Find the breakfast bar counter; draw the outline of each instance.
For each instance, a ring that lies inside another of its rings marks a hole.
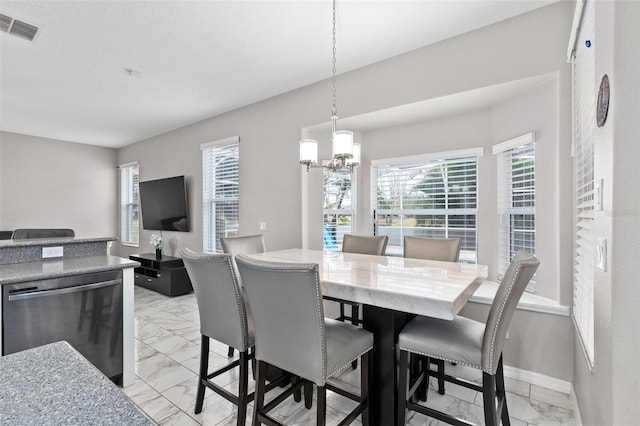
[[[66,342],[57,342],[5,356],[0,358],[0,424],[78,424],[151,425],[157,424],[143,412],[114,384]]]

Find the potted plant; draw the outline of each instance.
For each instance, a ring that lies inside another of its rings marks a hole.
[[[156,258],[160,259],[162,256],[162,251],[163,243],[162,236],[157,234],[153,234],[151,237],[150,243],[154,246],[155,250]]]

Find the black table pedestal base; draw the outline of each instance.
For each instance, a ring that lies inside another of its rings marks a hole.
[[[396,347],[398,336],[402,329],[415,315],[369,305],[363,305],[363,328],[374,334],[374,345],[371,358],[373,376],[371,385],[370,402],[370,412],[371,426],[380,425],[388,426],[394,425],[396,420],[395,409],[397,402],[397,391],[396,387],[397,379]]]

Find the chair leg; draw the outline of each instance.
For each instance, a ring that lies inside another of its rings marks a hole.
[[[503,373],[503,361],[501,356],[499,361],[498,368],[496,374],[496,393],[500,401],[501,397],[503,400],[502,408],[502,412],[498,413],[502,421],[502,426],[510,426],[510,420],[507,405],[506,392]]]
[[[362,426],[369,426],[370,422],[370,389],[372,365],[371,362],[371,351],[369,351],[361,356],[361,392],[360,397],[362,401],[367,400],[365,409],[362,414]]]
[[[496,411],[496,377],[483,371],[483,399],[485,423],[486,426],[498,426],[498,419]]]
[[[230,346],[229,345],[228,352],[228,357],[233,357],[234,353],[234,348]]]
[[[246,422],[246,415],[248,399],[248,374],[249,360],[248,351],[241,351],[240,354],[239,367],[240,371],[239,378],[238,406],[237,425],[240,426],[244,426]]]
[[[396,425],[405,425],[406,417],[407,395],[409,385],[408,374],[408,364],[409,352],[400,349],[399,369],[398,376],[398,391],[396,413]]]
[[[325,426],[326,418],[326,390],[324,386],[317,386],[317,423],[316,421],[317,426]]]
[[[358,327],[359,323],[359,306],[357,305],[351,305],[351,321],[352,325]],[[353,369],[357,368],[358,362],[359,361],[355,360],[353,361],[352,362],[352,367]]]
[[[302,398],[302,391],[299,387],[298,389],[294,391],[293,395],[295,403],[296,402],[300,402]],[[292,378],[291,383],[292,381],[292,386],[294,386],[301,381],[301,377],[296,376]]]
[[[413,397],[413,400],[427,402],[428,391],[430,380],[430,374],[431,358],[424,356],[411,354],[412,357],[417,357],[419,365],[418,374],[421,370],[425,372],[425,378],[416,391]]]
[[[201,338],[201,349],[200,370],[199,377],[196,400],[195,414],[199,414],[202,410],[204,398],[205,390],[205,386],[204,384],[207,379],[208,371],[209,347],[209,337],[202,335]]]
[[[443,360],[433,360],[437,366],[437,370],[438,378],[437,376],[438,384],[438,392],[441,396],[445,394],[445,361]]]
[[[254,409],[252,425],[255,426],[259,426],[262,424],[258,419],[258,413],[262,414],[264,406],[264,402],[266,383],[267,364],[263,361],[257,361],[256,386],[255,394],[254,399]]]
[[[308,381],[304,383],[304,394],[305,408],[307,409],[311,409],[312,407],[313,393],[313,383]]]

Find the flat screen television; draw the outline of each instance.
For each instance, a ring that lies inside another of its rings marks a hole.
[[[187,196],[186,185],[184,175],[162,179],[140,182],[139,186],[140,194],[141,210],[143,228],[149,230],[159,230],[189,232],[190,226],[188,212]]]

